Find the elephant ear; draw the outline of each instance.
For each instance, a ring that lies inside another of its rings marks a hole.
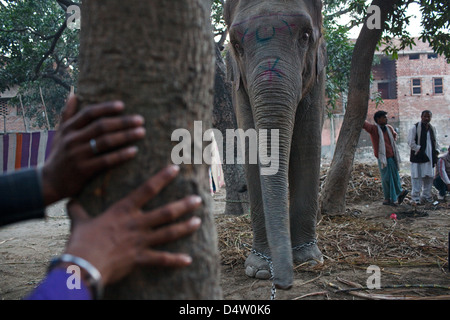
[[[323,6],[321,0],[314,0],[313,3],[313,12],[314,30],[313,34],[315,39],[318,39],[318,43],[316,59],[316,74],[317,78],[324,69],[327,64],[327,59],[326,44],[324,39],[322,30],[323,26],[323,19],[322,10]]]
[[[316,75],[318,80],[319,76],[324,69],[327,64],[328,60],[326,46],[326,44],[322,37],[317,50],[316,65]]]
[[[223,12],[224,19],[226,24],[228,28],[231,26],[231,22],[232,22],[235,10],[239,3],[239,0],[227,0],[224,5]]]
[[[232,55],[231,51],[231,47],[226,54],[227,75],[227,81],[232,82],[233,82],[234,86],[233,86],[236,91],[238,91],[240,87],[240,71],[237,64],[235,59]]]

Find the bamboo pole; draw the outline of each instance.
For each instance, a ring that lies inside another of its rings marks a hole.
[[[40,90],[40,94],[43,105],[44,113],[47,125],[47,130],[50,130],[50,126],[48,118],[47,111],[45,103],[43,96],[41,87],[39,88]]]
[[[22,112],[22,116],[24,124],[25,129],[27,133],[29,132],[28,127],[26,121],[24,108],[23,103],[21,98],[21,94],[19,94],[19,99],[21,106]]]

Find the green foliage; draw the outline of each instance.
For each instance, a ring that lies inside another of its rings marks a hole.
[[[211,16],[213,31],[215,36],[224,33],[226,28],[225,23],[223,16],[223,5],[224,1],[222,0],[214,0],[212,3]]]
[[[36,118],[37,124],[43,124],[41,99],[39,90],[42,89],[50,120],[51,126],[55,124],[70,87],[76,85],[78,70],[77,61],[79,46],[79,30],[71,30],[66,27],[66,6],[77,2],[61,0],[41,0],[37,1],[21,0],[0,0],[0,93],[9,87],[20,86],[20,92],[30,118]],[[328,60],[326,93],[329,98],[327,108],[330,116],[341,96],[347,93],[353,44],[348,37],[348,30],[363,23],[370,1],[362,0],[324,0],[324,32],[327,43]],[[420,39],[429,43],[437,53],[445,55],[450,63],[449,29],[450,13],[450,2],[446,0],[416,0],[420,5],[422,12],[422,25],[424,29]],[[396,10],[385,23],[382,41],[385,45],[383,51],[395,59],[398,55],[398,51],[414,45],[414,39],[404,31],[409,19],[405,10],[414,0],[399,0]],[[213,0],[211,18],[216,41],[224,42],[226,33],[223,17],[223,8],[224,0]],[[339,25],[336,21],[342,14],[348,14],[351,18],[347,25]],[[401,41],[391,42],[394,37]],[[19,103],[18,97],[12,102]]]
[[[327,44],[327,51],[328,59],[326,83],[326,94],[328,99],[327,104],[327,113],[330,118],[339,101],[348,91],[348,87],[351,59],[354,45],[348,37],[345,27],[330,23],[331,21],[327,19],[324,20],[325,37]]]
[[[18,86],[26,109],[26,114],[37,121],[36,125],[42,125],[42,102],[38,88],[42,88],[51,126],[54,126],[57,120],[57,116],[64,105],[64,101],[70,89],[76,82],[78,49],[79,45],[78,30],[71,30],[66,27],[66,15],[65,8],[53,0],[30,1],[26,0],[0,1],[0,92]],[[12,103],[19,104],[19,99],[15,98]]]
[[[445,56],[449,64],[450,62],[450,9],[450,1],[446,0],[439,1],[431,0],[420,0],[420,4],[422,13],[422,19],[421,23],[424,29],[420,37],[421,40],[430,43],[435,52]]]
[[[450,0],[398,0],[395,11],[389,16],[383,26],[383,35],[377,49],[394,59],[398,59],[398,52],[406,48],[411,48],[416,45],[415,40],[404,28],[409,25],[411,17],[407,15],[406,11],[411,3],[418,2],[422,13],[422,19],[421,23],[423,30],[419,39],[428,42],[436,53],[444,55],[450,64],[450,34],[449,30],[450,18]],[[327,105],[329,114],[335,106],[340,94],[346,94],[352,53],[348,53],[351,49],[349,43],[345,39],[347,31],[354,27],[362,24],[371,1],[359,0],[324,0],[325,25],[329,59],[327,79],[328,81],[326,90],[329,100]],[[337,25],[336,18],[343,14],[349,14],[352,20],[346,25]],[[372,97],[377,106],[383,103],[381,96],[373,92]],[[373,63],[376,64],[376,58]]]

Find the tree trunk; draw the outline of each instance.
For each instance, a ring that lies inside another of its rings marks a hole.
[[[247,213],[249,209],[248,195],[244,169],[242,164],[237,164],[237,158],[236,143],[234,150],[234,164],[226,163],[227,156],[226,151],[226,130],[231,129],[235,130],[237,127],[237,123],[234,110],[232,103],[231,88],[231,83],[226,81],[226,68],[217,43],[215,47],[216,57],[216,66],[214,92],[213,126],[222,132],[223,139],[222,147],[223,153],[223,161],[222,168],[224,173],[224,177],[226,189],[226,201],[225,214],[240,215]]]
[[[381,10],[379,19],[381,28],[369,29],[366,22],[363,26],[355,45],[352,58],[349,83],[348,104],[345,115],[336,146],[335,152],[325,182],[324,187],[321,193],[321,215],[333,215],[345,213],[345,197],[353,165],[354,156],[363,124],[367,116],[370,84],[370,77],[373,59],[377,43],[379,42],[387,16],[394,10],[395,0],[374,0],[371,5],[377,5]]]
[[[138,144],[139,150],[137,158],[96,178],[83,192],[79,200],[92,215],[99,214],[110,205],[127,194],[156,172],[171,163],[171,150],[179,141],[171,142],[171,134],[175,129],[186,128],[191,134],[191,150],[202,152],[205,144],[194,141],[194,120],[201,120],[203,129],[211,128],[213,96],[214,62],[212,33],[210,29],[210,0],[157,0],[153,1],[83,0],[80,48],[80,71],[78,91],[82,106],[102,101],[119,99],[125,102],[127,114],[140,114],[146,119],[147,138]],[[208,166],[202,160],[202,164],[183,164],[178,178],[160,194],[157,199],[150,201],[146,209],[154,208],[191,194],[199,194],[205,205],[194,213],[202,219],[202,228],[193,235],[159,249],[177,252],[184,252],[193,256],[193,265],[183,269],[149,268],[138,269],[118,284],[105,288],[105,299],[222,299],[219,274],[219,260],[217,248],[217,237],[212,214],[212,202],[209,192]]]

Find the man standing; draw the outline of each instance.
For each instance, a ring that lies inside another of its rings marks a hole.
[[[433,184],[437,188],[439,192],[438,196],[438,200],[445,200],[446,192],[450,192],[450,145],[448,151],[446,155],[441,157],[438,161],[436,171],[436,175]]]
[[[387,124],[387,112],[383,111],[377,111],[374,115],[374,120],[376,125],[371,124],[365,120],[363,127],[370,135],[373,147],[375,157],[378,159],[378,163],[381,176],[383,193],[384,195],[384,205],[395,205],[396,200],[400,204],[402,203],[408,192],[408,190],[402,190],[399,173],[398,174],[400,160],[400,156],[395,142],[397,135],[393,127]]]
[[[434,175],[434,167],[437,162],[439,151],[439,147],[436,139],[437,135],[436,130],[430,123],[432,118],[432,112],[428,110],[424,110],[421,115],[421,121],[413,125],[408,134],[408,144],[411,149],[410,155],[411,169],[412,191],[411,197],[416,204],[421,204],[423,201],[432,202],[433,200],[431,192]]]

